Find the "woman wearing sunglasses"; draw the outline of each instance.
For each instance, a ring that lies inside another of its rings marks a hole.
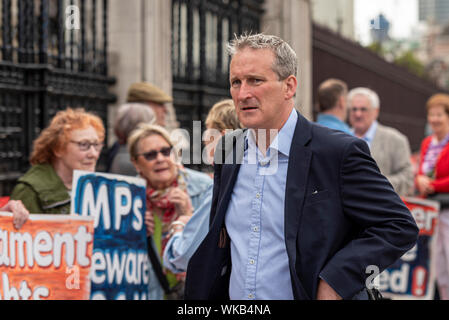
[[[95,171],[96,164],[102,148],[105,130],[101,119],[97,116],[82,109],[70,109],[59,111],[52,120],[49,126],[41,132],[40,136],[34,141],[30,162],[32,166],[18,181],[11,195],[12,200],[21,200],[30,213],[70,214],[70,207],[73,170],[77,169],[91,172]]]
[[[128,139],[128,144],[131,160],[140,176],[147,181],[147,212],[145,216],[145,223],[147,227],[147,233],[152,236],[160,255],[163,251],[171,234],[182,231],[187,221],[195,216],[207,218],[210,212],[213,184],[213,180],[206,174],[185,168],[178,164],[173,144],[167,131],[162,126],[141,123],[137,129],[133,131]],[[174,283],[174,276],[169,276],[169,281]],[[203,230],[191,230],[192,234]]]

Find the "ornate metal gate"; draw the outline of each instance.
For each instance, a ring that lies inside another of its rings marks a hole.
[[[32,147],[32,142],[56,112],[67,107],[83,107],[96,113],[107,123],[107,104],[114,101],[115,97],[108,92],[108,88],[115,80],[108,77],[108,69],[107,50],[108,0],[1,0],[1,12],[0,109],[0,195],[9,195],[16,180],[29,166],[28,160]]]
[[[262,7],[264,0],[172,0],[172,59],[174,104],[176,115],[181,127],[188,129],[192,134],[192,120],[204,121],[211,106],[219,100],[230,97],[229,92],[228,67],[229,60],[226,50],[226,44],[235,34],[240,34],[244,32],[258,32],[260,28],[260,19],[263,12]]]

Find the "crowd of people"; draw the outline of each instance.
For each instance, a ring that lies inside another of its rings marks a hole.
[[[435,94],[427,102],[427,120],[433,133],[422,142],[418,173],[413,172],[410,147],[407,137],[397,130],[379,123],[380,101],[378,94],[369,88],[359,87],[349,90],[344,80],[328,79],[319,86],[317,94],[318,115],[316,123],[307,120],[295,109],[294,100],[298,84],[296,78],[298,68],[296,54],[286,42],[275,36],[257,34],[237,36],[229,45],[230,61],[230,99],[221,101],[212,106],[206,120],[206,142],[208,162],[213,164],[214,171],[211,175],[184,167],[166,125],[166,104],[174,99],[147,81],[130,85],[126,102],[117,111],[114,123],[116,143],[107,150],[107,172],[140,177],[147,182],[145,223],[150,249],[157,253],[157,261],[152,260],[149,294],[150,299],[163,299],[169,297],[162,284],[167,281],[178,299],[371,299],[376,295],[365,285],[367,265],[376,265],[383,271],[416,244],[418,233],[417,225],[400,196],[414,196],[437,199],[449,191],[449,95]],[[14,227],[20,228],[32,213],[69,214],[73,170],[94,171],[104,145],[105,131],[101,118],[88,111],[69,108],[58,113],[34,142],[30,160],[31,168],[18,180],[7,205],[0,210],[13,212]],[[442,299],[449,299],[449,196],[445,207],[442,200],[436,257],[438,290]]]

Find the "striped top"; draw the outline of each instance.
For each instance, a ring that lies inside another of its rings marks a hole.
[[[434,177],[434,169],[439,156],[441,152],[446,145],[449,141],[449,133],[444,139],[439,142],[437,140],[434,135],[429,145],[428,149],[423,160],[422,167],[423,171],[426,175],[430,177]]]

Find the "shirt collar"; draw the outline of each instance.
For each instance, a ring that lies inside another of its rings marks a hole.
[[[286,122],[270,145],[269,149],[274,149],[288,157],[290,149],[298,118],[298,115],[295,109],[293,108]],[[255,132],[253,129],[249,129],[247,133],[245,146],[251,148],[257,148],[255,137]]]
[[[370,127],[365,134],[363,138],[368,141],[371,142],[374,138],[378,125],[378,123],[376,119],[371,125]]]
[[[339,122],[343,122],[335,116],[330,114],[319,113],[317,117],[317,121],[326,121]]]
[[[360,137],[364,140],[370,143],[374,138],[378,125],[377,119],[376,121],[375,119],[363,137]],[[355,130],[353,129],[351,129],[352,134],[355,135]]]

